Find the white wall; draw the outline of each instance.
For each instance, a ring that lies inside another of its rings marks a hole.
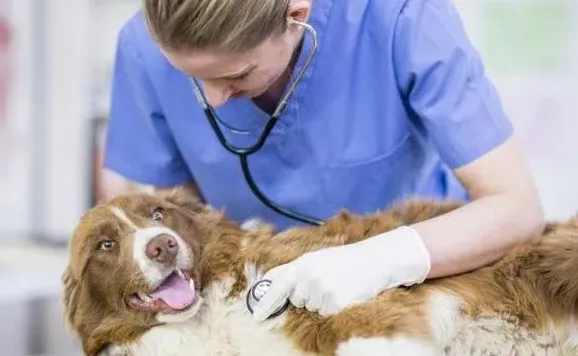
[[[578,103],[575,86],[578,81],[578,42],[575,37],[578,32],[578,0],[486,0],[482,1],[456,0],[472,39],[486,61],[488,73],[498,88],[506,110],[517,130],[518,138],[528,159],[542,198],[547,218],[564,218],[578,211]],[[512,17],[503,22],[497,17],[483,19],[484,10],[491,5],[512,5],[521,19],[515,22]],[[537,64],[538,59],[547,57],[558,62],[550,67]],[[537,4],[548,4],[551,10],[541,12],[528,10]],[[487,38],[490,26],[494,27],[494,36]],[[513,66],[498,65],[498,58],[502,63],[511,62]],[[500,33],[510,39],[499,40]],[[518,38],[514,39],[513,33],[522,33]]]
[[[12,53],[11,65],[13,66],[8,100],[7,115],[0,130],[0,238],[27,231],[30,225],[31,207],[30,203],[32,199],[30,188],[31,182],[31,169],[32,139],[30,132],[32,109],[30,98],[32,94],[32,67],[33,63],[32,52],[32,6],[33,0],[14,0],[7,10],[12,23]]]
[[[105,113],[108,108],[110,67],[114,58],[117,32],[126,19],[135,12],[139,4],[138,0],[42,0],[13,0],[12,14],[15,36],[16,71],[8,118],[8,132],[2,132],[0,146],[0,238],[21,238],[36,232],[50,238],[67,238],[77,219],[89,203],[90,120],[97,114]]]
[[[92,28],[92,44],[90,49],[90,53],[93,63],[93,74],[92,81],[93,89],[92,94],[93,104],[92,108],[94,113],[99,113],[105,116],[108,111],[110,88],[111,73],[117,41],[117,34],[124,22],[134,14],[138,9],[140,5],[140,0],[100,0],[95,2],[91,15],[95,24]]]
[[[86,157],[85,143],[89,77],[88,46],[90,0],[14,0],[12,12],[14,39],[15,69],[9,101],[8,125],[3,134],[2,170],[0,174],[0,236],[7,238],[23,237],[35,233],[50,235],[67,234],[75,217],[83,206],[86,177],[81,167]],[[66,16],[71,12],[75,16]]]
[[[90,0],[46,0],[47,37],[46,56],[44,66],[46,70],[46,87],[45,118],[46,122],[45,139],[45,177],[37,182],[42,186],[43,195],[41,203],[45,210],[41,213],[39,230],[49,236],[67,236],[74,226],[75,221],[88,202],[87,192],[89,180],[87,165],[89,157],[88,134],[89,122],[91,65],[90,54],[91,43],[90,38],[92,26],[97,25],[91,15],[92,5]],[[66,15],[73,12],[74,16]]]

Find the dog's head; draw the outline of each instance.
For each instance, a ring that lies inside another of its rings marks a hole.
[[[81,340],[86,355],[97,355],[108,347],[133,341],[155,325],[186,320],[194,315],[202,302],[199,295],[201,285],[200,274],[200,258],[204,242],[208,240],[212,230],[222,219],[223,214],[214,211],[176,189],[173,193],[164,195],[138,194],[125,195],[102,203],[87,211],[74,231],[70,245],[70,260],[63,276],[65,316],[69,325]]]

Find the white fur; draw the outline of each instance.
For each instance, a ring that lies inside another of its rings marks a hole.
[[[430,329],[435,339],[437,344],[444,345],[448,343],[455,335],[457,331],[457,325],[462,301],[459,297],[449,294],[441,292],[434,292],[429,298],[428,302],[429,306],[429,319]]]
[[[253,218],[245,221],[240,225],[241,230],[248,232],[258,228],[260,226],[265,224],[261,219],[257,218]]]
[[[572,324],[568,326],[568,330],[566,332],[566,341],[563,345],[564,355],[574,355],[578,354],[578,330],[577,326],[573,323]]]
[[[117,345],[110,345],[98,353],[98,356],[124,356],[126,355],[126,351],[121,347]]]
[[[168,234],[175,238],[178,244],[179,248],[177,259],[176,267],[186,269],[192,264],[192,254],[186,243],[172,230],[163,226],[138,227],[121,209],[113,207],[111,210],[119,219],[125,223],[135,231],[133,245],[133,258],[139,267],[144,277],[151,286],[156,286],[173,271],[167,270],[166,267],[152,260],[146,256],[146,246],[152,239],[162,234]]]
[[[519,325],[516,319],[503,315],[481,316],[475,319],[471,319],[459,314],[463,301],[457,296],[441,292],[433,292],[430,297],[428,303],[429,310],[428,315],[431,332],[437,349],[445,355],[450,356],[470,355],[474,356],[493,355],[540,355],[544,356],[554,354],[561,350],[558,345],[559,340],[553,332],[547,331],[543,333],[532,332]]]
[[[131,221],[126,214],[120,208],[112,207],[110,209],[116,217],[126,224],[135,231],[139,229],[135,223]]]
[[[120,347],[132,355],[145,356],[161,355],[166,356],[182,356],[186,355],[205,356],[214,355],[259,356],[265,355],[288,356],[301,356],[306,355],[294,347],[279,329],[284,321],[283,316],[263,323],[255,322],[246,306],[244,297],[236,300],[227,300],[227,296],[235,282],[233,278],[229,278],[210,285],[204,290],[202,304],[197,314],[189,321],[168,324],[156,327],[147,332],[138,342]],[[248,278],[249,286],[260,277],[259,271],[253,265],[247,265],[245,269]]]
[[[192,255],[189,248],[177,234],[168,228],[154,226],[137,230],[134,235],[133,252],[133,257],[147,280],[151,285],[156,285],[162,281],[173,270],[167,270],[164,265],[154,261],[146,256],[146,246],[152,239],[162,234],[169,234],[175,238],[179,247],[176,266],[178,268],[188,268],[191,264]]]
[[[423,356],[431,356],[438,355],[433,347],[423,341],[404,337],[388,338],[379,338],[353,338],[339,345],[336,352],[336,356]]]
[[[455,356],[468,355],[475,356],[498,355],[530,355],[534,356],[569,355],[575,354],[562,353],[563,344],[558,336],[550,330],[544,330],[544,332],[530,331],[520,324],[518,320],[506,314],[502,316],[495,315],[481,316],[474,319],[461,319],[455,335],[446,345],[439,345],[444,351],[446,356]]]

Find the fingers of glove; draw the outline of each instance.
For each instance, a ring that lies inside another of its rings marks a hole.
[[[293,291],[289,297],[289,302],[290,300],[291,304],[298,308],[303,308],[307,302],[307,301],[309,297],[310,291],[305,288],[303,283],[299,283],[299,281],[297,281]]]
[[[332,296],[328,296],[323,299],[321,307],[318,311],[320,315],[325,317],[333,315],[339,312],[340,309],[334,298]]]
[[[323,300],[323,295],[322,291],[319,287],[319,283],[318,285],[310,286],[309,290],[308,297],[305,303],[305,308],[310,311],[315,312],[319,311],[320,308],[322,308]]]
[[[323,306],[319,312],[323,316],[329,316],[334,315],[342,311],[347,308],[363,303],[370,299],[370,297],[366,297],[362,295],[357,295],[355,296],[351,295],[344,298],[338,298],[334,295],[327,295],[323,302]]]
[[[268,279],[271,281],[271,285],[265,294],[257,304],[254,309],[253,314],[254,319],[258,321],[263,321],[265,320],[278,309],[284,305],[289,297],[293,292],[296,280],[295,276],[294,269],[291,265],[283,265],[274,269],[273,269],[264,275],[263,279]]]

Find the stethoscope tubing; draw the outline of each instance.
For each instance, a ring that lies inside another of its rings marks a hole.
[[[208,103],[204,95],[196,78],[192,78],[194,92],[198,100],[202,106],[205,114],[221,145],[229,152],[239,157],[240,165],[245,179],[249,187],[255,196],[265,205],[271,209],[282,215],[301,222],[312,225],[323,225],[321,220],[298,213],[282,207],[270,200],[258,187],[251,173],[248,162],[248,157],[257,152],[262,148],[274,127],[278,121],[281,113],[287,105],[290,96],[294,93],[296,86],[299,82],[310,64],[317,49],[317,35],[315,30],[308,24],[296,21],[292,21],[302,26],[312,35],[312,46],[306,61],[296,77],[291,83],[288,90],[286,91],[256,142],[252,145],[247,147],[239,147],[231,144],[226,138],[217,121],[221,122],[213,109]]]

